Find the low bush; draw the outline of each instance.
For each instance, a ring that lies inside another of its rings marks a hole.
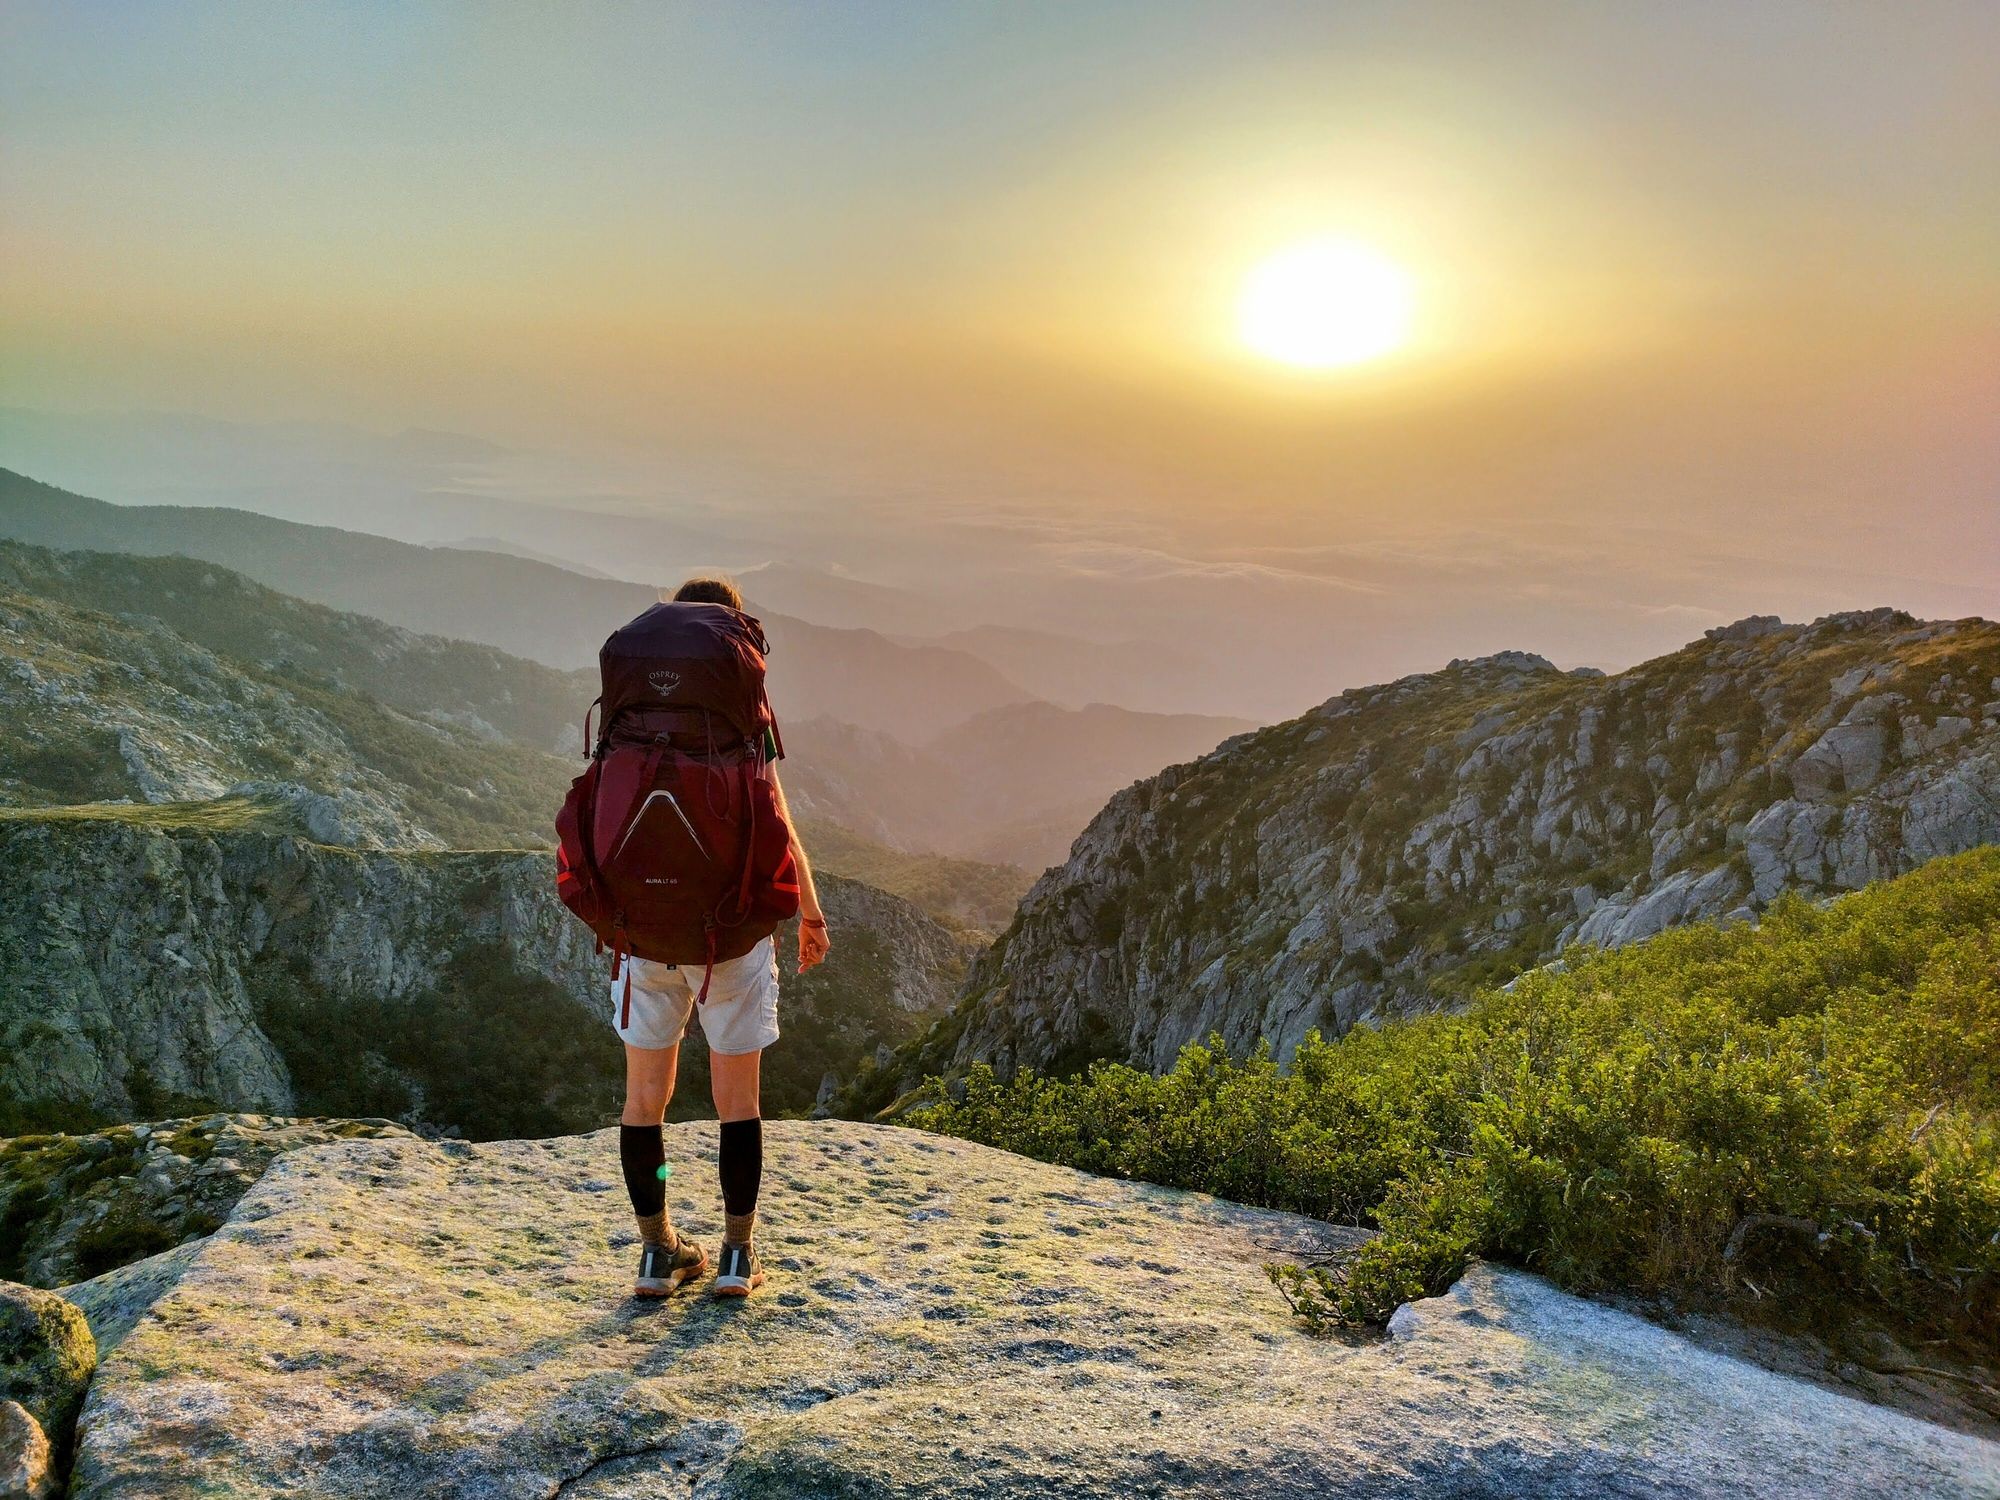
[[[1400,1302],[1442,1290],[1475,1255],[1520,1264],[1575,1290],[1768,1298],[1815,1322],[1859,1311],[2000,1347],[2000,847],[1948,859],[1822,907],[1787,898],[1757,926],[1693,926],[1617,952],[1578,951],[1459,1012],[1304,1042],[1288,1068],[1195,1044],[1159,1077],[1110,1063],[1066,1079],[1024,1072],[1004,1082],[981,1066],[958,1087],[930,1084],[905,1117],[910,1123],[1096,1172],[1160,1182],[1380,1230],[1343,1266],[1272,1268],[1273,1277],[1312,1324],[1379,1322]]]

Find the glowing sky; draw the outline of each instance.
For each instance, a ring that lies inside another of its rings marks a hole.
[[[1480,534],[1577,548],[1643,574],[1649,547],[1711,547],[1821,570],[1874,604],[1913,580],[1932,609],[1979,603],[2000,573],[2000,6],[1980,3],[1378,4],[522,5],[36,5],[0,10],[0,403],[63,411],[155,409],[258,422],[313,420],[447,429],[573,455],[655,455],[661,505],[700,493],[747,506],[1027,507],[1055,517],[1128,518],[1153,549],[1313,574],[1326,549],[1463,550]],[[1409,271],[1417,300],[1409,345],[1354,369],[1299,371],[1254,358],[1236,335],[1243,277],[1286,244],[1327,235],[1362,241]]]

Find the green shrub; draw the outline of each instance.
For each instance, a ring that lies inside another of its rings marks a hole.
[[[1474,1255],[1521,1264],[1577,1291],[1617,1290],[1682,1298],[1772,1294],[1813,1322],[1865,1309],[1908,1326],[2000,1343],[2000,848],[1947,859],[1822,908],[1794,898],[1775,905],[1760,926],[1691,927],[1615,953],[1571,952],[1566,971],[1528,974],[1510,993],[1485,992],[1464,1012],[1354,1032],[1334,1044],[1309,1036],[1286,1071],[1262,1053],[1232,1060],[1216,1044],[1190,1046],[1164,1076],[1107,1063],[1070,1078],[973,1070],[959,1096],[934,1082],[906,1117],[912,1123],[1100,1173],[1151,1180],[1380,1230],[1347,1264],[1272,1269],[1285,1294],[1312,1324],[1379,1322],[1401,1301],[1442,1290]]]

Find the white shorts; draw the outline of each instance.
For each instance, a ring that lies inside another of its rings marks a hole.
[[[743,956],[715,963],[707,998],[699,1007],[701,1029],[713,1053],[738,1056],[759,1051],[778,1040],[778,969],[774,939],[768,936]],[[644,1049],[666,1049],[682,1041],[704,976],[705,964],[678,965],[630,957],[626,962],[630,985],[629,1022],[619,1025],[625,1006],[625,978],[614,978],[611,989],[612,1024],[625,1044]]]

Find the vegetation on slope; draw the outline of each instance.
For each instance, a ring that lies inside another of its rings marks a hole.
[[[615,1120],[623,1099],[624,1059],[615,1037],[550,979],[527,972],[490,948],[472,947],[459,954],[439,984],[418,997],[330,996],[314,984],[303,963],[264,965],[253,977],[252,997],[259,1024],[284,1056],[302,1114],[379,1117],[447,1129],[475,1140],[538,1138],[598,1128]],[[797,924],[787,924],[778,935],[783,991],[780,1040],[763,1056],[762,1101],[767,1116],[801,1115],[813,1108],[825,1073],[851,1066],[877,1046],[895,1046],[929,1021],[933,1011],[898,1006],[897,948],[923,942],[913,911],[899,924],[891,915],[879,927],[857,920],[839,925],[834,955],[803,977],[792,972]],[[670,1119],[712,1118],[708,1051],[697,1017],[683,1047]],[[836,922],[868,897],[835,880],[824,893]],[[949,965],[936,981],[944,994],[959,972]]]
[[[1887,610],[1833,614],[1806,626],[1752,618],[1612,678],[1561,672],[1543,660],[1511,652],[1344,694],[1294,721],[1262,731],[1116,795],[1075,845],[1069,861],[1030,891],[1015,922],[971,971],[969,1012],[897,1058],[849,1108],[876,1109],[929,1075],[953,1073],[978,1060],[1055,1072],[1100,1057],[1163,1071],[1182,1045],[1215,1030],[1239,1053],[1264,1036],[1284,1058],[1311,1027],[1331,1036],[1358,1022],[1447,1008],[1550,958],[1572,938],[1624,944],[1675,924],[1761,910],[1787,888],[1818,895],[1856,889],[1933,857],[2000,839],[2000,628],[1979,620],[1924,623]]]
[[[556,983],[525,971],[489,947],[463,952],[438,988],[411,1001],[372,994],[332,999],[313,983],[304,964],[271,964],[255,974],[252,996],[259,1024],[285,1057],[302,1114],[377,1117],[441,1124],[473,1139],[534,1138],[596,1128],[615,1116],[622,1096],[623,1058]]]
[[[959,1096],[934,1083],[906,1117],[911,1123],[1083,1168],[1376,1227],[1382,1233],[1347,1263],[1272,1271],[1311,1323],[1380,1321],[1402,1301],[1442,1290],[1474,1255],[1518,1263],[1579,1291],[1618,1289],[1685,1300],[1742,1299],[1804,1320],[1866,1311],[1908,1327],[2000,1348],[2000,847],[1942,860],[1824,907],[1787,897],[1757,926],[1690,926],[1622,951],[1587,953],[1479,998],[1466,1012],[1356,1030],[1334,1044],[1312,1036],[1285,1073],[1263,1055],[1236,1062],[1215,1047],[1190,1046],[1163,1077],[1104,1063],[1070,1079],[1021,1072],[1005,1085],[977,1066]]]
[[[958,930],[991,934],[1005,928],[1034,876],[1017,866],[985,863],[946,856],[897,850],[864,837],[839,824],[822,820],[801,819],[799,832],[815,866],[899,895]]]
[[[50,822],[55,823],[114,823],[163,831],[191,831],[207,833],[265,832],[297,835],[303,832],[293,811],[280,802],[262,797],[226,796],[207,800],[159,803],[106,802],[47,807],[0,806],[0,823]]]

